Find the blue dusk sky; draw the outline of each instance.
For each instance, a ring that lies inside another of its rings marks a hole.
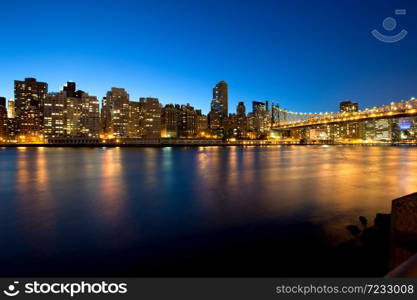
[[[190,103],[208,113],[214,84],[223,79],[229,83],[229,111],[234,113],[237,102],[244,101],[249,112],[253,100],[278,102],[281,107],[300,112],[334,111],[338,109],[338,102],[347,99],[360,102],[361,108],[370,107],[417,96],[417,1],[350,0],[328,1],[296,0],[263,0],[259,1],[239,0],[201,0],[95,1],[89,0],[77,1],[28,1],[0,0],[0,96],[13,97],[13,80],[34,77],[49,84],[49,91],[59,91],[66,81],[75,81],[79,88],[101,99],[111,87],[124,87],[134,101],[143,96],[157,96],[162,103]],[[370,35],[373,28],[386,35],[394,35],[405,29],[409,34],[397,43],[384,43]],[[397,27],[390,31],[383,28],[383,19],[393,17],[397,22]],[[406,9],[406,15],[395,15],[395,9]]]

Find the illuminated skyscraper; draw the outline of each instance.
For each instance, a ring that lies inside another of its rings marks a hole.
[[[144,115],[144,138],[161,138],[161,106],[159,102],[158,98],[140,98],[140,102],[143,103]]]
[[[236,113],[237,116],[246,116],[246,108],[244,104],[244,102],[239,102],[237,106]]]
[[[44,82],[39,82],[34,78],[25,78],[24,81],[15,80],[14,85],[15,104],[17,124],[17,133],[21,136],[28,136],[30,137],[42,135],[42,109],[45,98],[48,91],[48,85]]]
[[[161,120],[162,130],[162,137],[170,138],[174,138],[178,137],[178,129],[179,121],[180,109],[179,105],[167,104],[162,110],[162,116]]]
[[[197,135],[197,112],[193,109],[195,108],[191,106],[187,103],[186,105],[181,105],[181,107],[179,115],[179,124],[178,128],[179,134],[180,137],[189,138],[193,137]]]
[[[208,117],[205,115],[203,115],[201,110],[196,110],[197,114],[197,133],[203,135],[201,136],[205,136],[207,134],[208,128]]]
[[[266,110],[265,103],[263,102],[253,101],[252,104],[252,110],[254,114],[262,114],[266,112]]]
[[[43,118],[44,122],[43,125],[44,131],[44,135],[46,139],[64,136],[64,119],[66,96],[62,93],[51,93],[46,95],[43,107]]]
[[[8,118],[7,121],[7,135],[9,139],[9,140],[14,141],[16,140],[17,128],[16,122],[16,118]]]
[[[0,142],[3,142],[7,140],[7,135],[8,137],[7,130],[8,120],[7,116],[6,103],[6,98],[2,97],[0,97]]]
[[[129,111],[128,132],[128,136],[134,138],[136,138],[143,137],[144,133],[144,103],[140,102],[129,101]]]
[[[357,112],[359,109],[359,104],[354,102],[348,101],[344,101],[340,102],[340,112]]]
[[[372,141],[374,141],[376,136],[376,128],[375,119],[369,119],[364,121],[364,136],[365,140]]]
[[[84,92],[83,92],[81,96],[82,115],[81,116],[81,136],[95,138],[99,137],[99,123],[100,117],[99,106],[99,102],[96,96],[91,96]]]
[[[116,88],[112,87],[111,91],[107,92],[106,99],[106,104],[105,108],[107,111],[107,116],[110,115],[110,127],[113,135],[117,137],[128,137],[129,113],[129,94],[122,88]]]
[[[404,117],[403,118],[393,119],[392,121],[394,141],[398,141],[413,140],[417,140],[417,117]]]
[[[213,110],[211,110],[208,115],[208,122],[209,128],[212,133],[218,133],[219,129],[220,131],[221,124],[221,120],[217,111]]]
[[[112,130],[111,117],[111,109],[110,105],[108,105],[106,96],[102,98],[102,103],[100,117],[100,133],[104,134],[105,135],[111,135],[113,134]]]
[[[267,109],[268,105],[268,101],[264,102],[253,101],[252,103],[253,113],[253,128],[257,135],[262,137],[267,136],[269,132],[271,127],[271,117]]]
[[[376,119],[375,122],[375,139],[376,141],[385,142],[390,142],[391,140],[392,132],[391,123],[390,119]]]
[[[245,106],[243,102],[239,102],[239,103],[236,110],[235,122],[234,120],[235,126],[234,124],[235,130],[234,135],[237,137],[242,138],[246,137],[247,132],[248,128],[248,122],[246,114],[246,110]]]
[[[217,113],[219,118],[223,119],[228,117],[228,86],[226,82],[224,81],[219,81],[213,89],[213,98],[211,104],[211,110],[216,112]]]
[[[8,118],[12,119],[15,118],[15,102],[13,100],[9,100],[8,103],[7,112],[8,110]]]

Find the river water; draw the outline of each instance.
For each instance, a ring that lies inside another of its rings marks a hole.
[[[371,222],[377,212],[389,213],[392,199],[417,191],[417,148],[409,147],[323,146],[274,146],[267,147],[119,148],[0,148],[0,272],[2,276],[317,276],[349,274],[342,268],[331,268],[327,257],[330,249],[350,236],[345,227],[350,224],[356,224],[358,216],[366,216]],[[356,275],[368,275],[358,271]]]

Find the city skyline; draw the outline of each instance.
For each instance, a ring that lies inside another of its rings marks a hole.
[[[301,111],[305,113],[315,114],[313,113],[338,112],[339,110],[339,104],[343,102],[353,102],[358,104],[358,110],[364,110],[394,102],[408,101],[417,97],[411,96],[399,99],[391,99],[391,101],[380,102],[375,104],[374,106],[367,106],[359,99],[351,99],[345,98],[337,100],[331,103],[333,110],[329,110]],[[102,95],[98,95],[91,93],[89,93],[99,99],[99,106],[102,110],[102,100],[105,99],[111,89],[123,90],[128,93],[129,101],[139,102],[141,98],[157,98],[162,105],[175,104],[184,104],[188,103],[193,104],[192,98],[190,99],[178,102],[165,100],[155,95],[140,95],[137,97],[131,97],[131,93],[123,86],[110,85],[106,90],[106,92]],[[297,111],[290,106],[283,107],[279,101],[269,98],[264,98],[256,97],[252,99],[242,99],[238,101],[234,100],[230,105],[228,100],[225,108],[227,115],[236,113],[236,110],[241,103],[248,107],[252,107],[253,102],[269,102],[269,104],[276,104],[283,108],[288,109],[293,112]],[[77,84],[77,89],[80,85],[79,82],[70,80],[63,82],[57,90],[50,90],[50,82],[38,78],[34,76],[28,76],[19,78],[31,78],[47,83],[48,89],[48,94],[58,94],[65,91],[66,85],[70,83]],[[205,98],[206,104],[201,106],[208,106],[207,112],[200,107],[196,107],[202,110],[203,113],[207,115],[213,108],[213,97]],[[210,94],[213,96],[213,93],[217,86],[223,82],[226,83],[228,92],[230,94],[228,81],[220,80],[214,88],[212,82],[211,85],[208,89],[214,90]],[[0,97],[6,98],[6,102],[15,102],[16,100],[14,94],[10,97],[0,94]],[[80,89],[78,90],[82,92],[88,92],[89,91],[88,87]],[[12,87],[15,81],[20,81],[14,78]],[[0,86],[5,86],[3,83]],[[81,84],[84,87],[86,86]]]
[[[113,85],[108,87],[105,94],[100,96],[101,95],[91,94],[96,97],[100,100],[99,106],[101,110],[103,104],[101,100],[109,96],[109,92],[113,90],[122,90],[127,93],[127,98],[131,101],[135,102],[139,102],[141,98],[156,98],[160,100],[161,104],[168,105],[166,104],[194,103],[191,101],[187,101],[173,102],[165,101],[156,95],[151,96],[149,95],[141,95],[137,97],[130,97],[130,92],[121,86],[117,86]],[[68,84],[73,84],[77,86],[77,89],[80,85],[79,82],[74,81],[70,80],[63,82],[58,90],[50,90],[50,84],[48,81],[40,79],[34,76],[27,76],[23,77],[20,77],[25,79],[29,78],[33,78],[39,82],[43,82],[47,83],[48,94],[58,94],[68,89]],[[242,102],[246,104],[249,107],[253,101],[268,101],[271,103],[278,103],[267,99],[262,99],[258,98],[256,99],[249,99],[236,102],[235,109]],[[208,114],[212,108],[211,107],[214,99],[213,97],[205,100],[208,102],[209,110],[207,111],[203,111],[203,113]],[[229,113],[235,113],[233,109],[229,112],[229,106],[227,101],[224,107],[221,108],[225,110],[225,116],[229,115]],[[0,97],[4,97],[8,102],[15,102],[16,100],[14,95],[8,97],[4,95],[0,95]],[[221,80],[216,84],[218,85],[226,82],[226,89],[228,89],[228,85],[225,80]],[[80,92],[88,92],[88,87],[85,89],[79,89]],[[14,78],[12,86],[15,82],[20,80]],[[217,88],[212,86],[211,86],[212,91]]]
[[[101,99],[111,87],[124,87],[134,100],[140,97],[157,97],[165,103],[191,103],[209,113],[212,83],[225,78],[230,86],[230,107],[236,107],[239,101],[268,100],[278,102],[284,107],[291,107],[295,111],[336,111],[338,102],[345,100],[359,101],[365,108],[416,96],[417,69],[416,40],[417,25],[412,22],[417,5],[409,1],[371,1],[364,3],[334,3],[324,0],[319,7],[302,1],[291,3],[267,1],[252,6],[250,1],[239,2],[233,1],[189,3],[189,1],[148,3],[138,3],[134,1],[121,1],[116,8],[109,1],[85,4],[75,0],[69,8],[60,3],[44,1],[22,5],[4,1],[0,5],[0,18],[9,26],[1,28],[2,44],[0,63],[7,72],[0,73],[0,95],[11,98],[13,93],[12,82],[14,78],[36,77],[49,83],[51,91],[58,91],[60,86],[69,80],[79,83],[80,88]],[[381,29],[383,19],[394,14],[396,8],[407,8],[408,14],[397,18],[399,29],[405,28],[410,34],[399,43],[387,44],[376,40],[369,32],[374,29]],[[110,14],[116,22],[104,22]],[[213,16],[218,22],[212,22]]]
[[[161,143],[160,138],[177,139],[220,139],[233,142],[237,140],[266,140],[287,143],[415,143],[417,139],[417,101],[414,97],[404,101],[394,102],[371,108],[360,109],[359,102],[343,101],[339,103],[339,111],[335,113],[322,112],[318,113],[295,112],[279,106],[280,103],[252,101],[252,111],[247,113],[245,104],[241,101],[236,107],[236,113],[229,113],[229,91],[227,82],[223,80],[214,85],[210,112],[206,115],[189,103],[183,104],[162,104],[158,98],[142,97],[137,101],[131,101],[129,93],[123,88],[112,87],[100,101],[97,97],[77,88],[76,82],[67,82],[58,93],[48,91],[48,83],[39,81],[35,78],[14,81],[14,101],[6,101],[5,97],[0,97],[0,141],[8,143],[33,143],[100,144],[110,140],[118,143],[133,144],[151,140]]]

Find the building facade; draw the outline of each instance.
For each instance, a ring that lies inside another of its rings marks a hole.
[[[44,134],[47,139],[51,139],[60,137],[75,138],[81,137],[86,138],[99,138],[100,125],[99,102],[95,96],[91,96],[80,90],[76,90],[76,83],[70,82],[65,85],[60,93],[52,93],[47,95],[43,106],[44,124]]]
[[[244,104],[244,102],[239,102],[236,109],[236,131],[235,136],[239,138],[246,138],[247,136],[248,126],[248,122],[246,112],[246,108]]]
[[[141,102],[143,106],[144,116],[143,131],[144,129],[143,137],[151,139],[160,138],[161,136],[161,117],[162,109],[160,104],[158,98],[152,98],[148,97],[146,98],[140,98],[140,102]]]
[[[271,128],[271,115],[269,114],[268,101],[264,102],[254,101],[252,103],[253,112],[252,119],[253,117],[252,124],[253,128],[252,128],[256,136],[261,138],[264,137],[268,136]]]
[[[359,104],[351,101],[341,101],[339,107],[340,105],[340,112],[355,112],[359,111]]]
[[[221,120],[228,117],[228,84],[224,81],[219,81],[213,89],[213,96],[211,104],[211,110],[216,112]]]
[[[204,137],[208,135],[208,118],[206,115],[202,114],[202,111],[200,110],[196,110],[197,114],[197,134],[202,137]]]
[[[140,102],[129,101],[129,111],[128,132],[128,137],[134,138],[138,138],[143,137],[144,133],[144,103]]]
[[[161,129],[161,133],[162,137],[169,138],[177,138],[178,136],[179,129],[180,109],[179,105],[168,104],[162,109],[161,124],[162,128]]]
[[[0,97],[0,142],[6,142],[8,139],[8,130],[7,132],[8,119],[6,105],[6,98],[2,97]]]
[[[122,88],[113,88],[108,92],[107,92],[105,105],[102,106],[105,110],[104,114],[106,123],[107,133],[114,135],[116,137],[128,137],[129,115],[129,94]]]
[[[51,93],[46,95],[46,96],[43,108],[43,118],[44,122],[43,125],[44,135],[46,139],[48,139],[65,136],[64,125],[64,119],[65,105],[66,101],[65,96],[61,93]]]
[[[197,113],[194,109],[194,107],[193,107],[188,104],[184,105],[181,105],[179,121],[178,129],[179,133],[179,137],[186,138],[192,138],[197,136]]]
[[[7,112],[8,110],[8,118],[15,118],[15,102],[13,100],[9,100],[8,103]]]
[[[14,85],[14,90],[17,133],[22,139],[35,139],[42,135],[42,129],[43,117],[42,113],[44,100],[48,91],[48,85],[44,82],[39,82],[34,78],[25,78],[24,81],[15,80]]]

